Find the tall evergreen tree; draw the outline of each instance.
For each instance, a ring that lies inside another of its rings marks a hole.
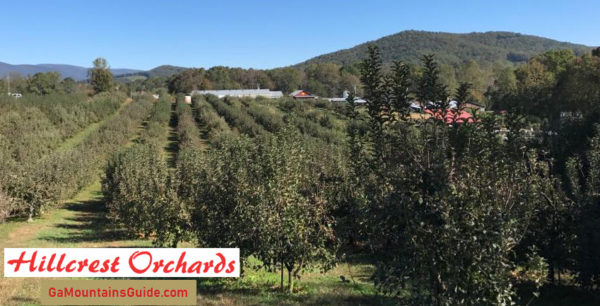
[[[432,54],[422,56],[423,69],[424,69],[421,77],[418,82],[416,96],[422,104],[426,104],[428,102],[432,102],[439,105],[436,106],[443,108],[447,108],[447,95],[448,97],[446,86],[441,83],[439,75],[440,73],[439,67]]]
[[[407,116],[409,113],[409,101],[408,96],[411,83],[409,78],[410,76],[410,70],[408,66],[401,62],[398,61],[394,63],[392,74],[388,77],[389,83],[388,87],[389,87],[391,92],[390,99],[391,112],[397,113],[403,117]]]
[[[363,85],[364,97],[367,102],[367,106],[369,114],[372,118],[377,120],[381,125],[383,122],[380,113],[385,102],[382,99],[382,94],[383,76],[381,70],[382,62],[379,50],[376,46],[369,46],[368,51],[368,56],[361,64],[361,81]]]
[[[470,100],[471,95],[470,90],[472,86],[470,83],[462,82],[459,86],[456,91],[455,97],[454,98],[457,103],[457,109],[462,110],[464,106],[464,104]]]

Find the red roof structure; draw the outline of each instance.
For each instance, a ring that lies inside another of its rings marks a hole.
[[[471,123],[476,122],[474,118],[469,112],[462,110],[448,109],[443,113],[442,109],[432,110],[427,108],[424,112],[430,115],[434,118],[439,120],[443,120],[447,124],[453,124],[455,123],[460,124],[467,123]]]
[[[295,99],[315,99],[316,97],[312,95],[308,92],[304,90],[297,90],[293,92],[289,95]]]

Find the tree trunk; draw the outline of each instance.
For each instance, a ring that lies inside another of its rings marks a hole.
[[[293,278],[292,271],[293,268],[289,268],[288,266],[288,289],[290,294],[294,293],[293,292],[293,286],[294,282]]]
[[[27,222],[33,222],[34,208],[31,206],[30,206],[28,219]]]
[[[242,255],[241,254],[239,259],[240,263],[239,265],[240,267],[240,278],[244,278],[245,274],[244,265],[244,260]]]
[[[280,286],[282,293],[284,290],[284,272],[283,261],[281,261],[280,271],[281,275]]]
[[[551,259],[549,263],[548,278],[549,282],[554,285],[555,283],[555,265],[554,260]]]
[[[178,234],[180,233],[176,233],[175,236],[174,241],[172,243],[172,248],[177,248],[178,243],[180,235]]]

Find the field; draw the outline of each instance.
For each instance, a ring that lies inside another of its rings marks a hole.
[[[118,93],[104,93],[91,97],[81,94],[58,94],[39,97],[26,95],[17,104],[13,98],[0,98],[0,247],[240,247],[244,272],[240,279],[198,279],[198,305],[318,305],[390,305],[431,302],[437,284],[429,286],[426,269],[409,270],[411,280],[397,279],[395,267],[382,265],[411,262],[416,268],[426,264],[446,273],[448,284],[496,288],[496,280],[517,289],[503,297],[524,305],[596,305],[600,302],[593,290],[584,290],[572,269],[553,271],[560,278],[552,283],[544,281],[548,272],[545,260],[529,250],[516,250],[512,244],[499,251],[499,245],[519,236],[527,222],[546,222],[529,212],[540,212],[554,188],[541,175],[546,169],[526,159],[510,150],[521,148],[510,141],[533,141],[509,134],[508,140],[502,141],[495,135],[500,123],[511,124],[511,117],[501,117],[491,113],[483,114],[478,125],[447,126],[420,114],[385,113],[389,106],[373,112],[369,105],[360,107],[320,100],[218,98],[214,96],[195,96],[191,104],[184,103],[183,95],[172,96],[163,91],[159,100],[145,93],[128,98]],[[0,283],[0,305],[39,305],[40,278],[1,278]],[[518,251],[521,258],[512,265],[497,265],[497,258],[509,258]],[[450,300],[465,298],[471,291],[438,294]],[[477,261],[481,261],[497,275],[481,277]],[[433,170],[428,168],[436,158],[445,166]],[[536,185],[529,190],[520,184],[526,178]],[[488,229],[503,231],[509,238],[489,234]],[[437,193],[426,194],[436,184],[444,187]],[[437,261],[436,251],[446,256],[441,267]],[[448,235],[449,223],[456,227],[455,235]],[[378,125],[388,129],[377,138]],[[478,293],[486,300],[494,291]],[[402,261],[396,259],[398,252],[407,257]],[[455,147],[444,147],[444,141],[452,142]],[[513,167],[527,161],[527,167]]]
[[[19,161],[18,165],[6,162],[4,166],[11,171],[19,171],[19,167],[42,167],[34,160],[56,156],[80,154],[89,175],[82,176],[74,186],[42,186],[51,190],[60,190],[60,195],[41,199],[32,220],[27,221],[30,215],[27,207],[12,206],[13,216],[8,216],[6,222],[0,224],[0,242],[2,247],[152,247],[152,239],[130,232],[110,220],[102,191],[101,181],[107,162],[113,154],[138,145],[147,145],[156,149],[171,171],[175,170],[179,153],[188,149],[209,150],[218,143],[222,135],[245,135],[257,137],[279,131],[290,122],[314,142],[326,146],[335,147],[344,141],[345,117],[343,108],[328,102],[309,102],[301,105],[289,100],[276,101],[266,100],[212,99],[195,99],[194,105],[187,105],[167,95],[156,101],[148,96],[140,95],[131,100],[118,96],[110,97],[110,109],[98,117],[69,128],[61,124],[67,117],[47,124],[43,133],[38,130],[20,129],[21,135],[15,135],[3,153]],[[295,294],[282,293],[279,287],[279,272],[257,267],[261,261],[251,257],[248,262],[247,276],[239,280],[199,280],[198,304],[298,304],[302,303],[321,304],[388,304],[393,302],[378,294],[370,280],[373,269],[372,264],[359,259],[340,262],[324,274],[317,269],[307,270],[294,290]],[[0,280],[0,305],[38,305],[40,279],[4,279]],[[29,139],[33,142],[49,135],[49,131],[55,131],[56,137],[31,157],[13,153],[31,143],[18,143],[18,139]],[[17,110],[14,115],[36,112],[41,108],[34,100],[27,106]],[[55,97],[59,106],[71,100],[85,100],[85,97]],[[42,109],[37,120],[44,123],[51,114]],[[61,173],[44,173],[61,180]],[[178,246],[193,246],[192,242],[180,242]],[[109,134],[112,141],[106,142]]]

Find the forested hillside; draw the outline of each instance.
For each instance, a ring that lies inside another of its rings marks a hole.
[[[169,77],[176,74],[180,73],[185,70],[190,68],[188,68],[169,65],[162,65],[147,71],[140,71],[133,73],[121,75],[118,79],[126,80],[128,78],[137,76],[147,78],[154,78]]]
[[[577,56],[589,52],[590,48],[582,45],[556,41],[546,38],[509,32],[494,32],[459,34],[438,32],[414,31],[404,31],[399,33],[361,44],[354,47],[315,57],[295,66],[304,67],[312,63],[331,62],[343,65],[351,65],[359,62],[367,53],[368,45],[374,45],[379,47],[384,64],[388,64],[395,60],[400,60],[413,64],[417,64],[423,54],[436,53],[441,64],[448,64],[457,67],[469,60],[474,60],[483,65],[524,63],[534,55],[553,49],[572,49]]]

